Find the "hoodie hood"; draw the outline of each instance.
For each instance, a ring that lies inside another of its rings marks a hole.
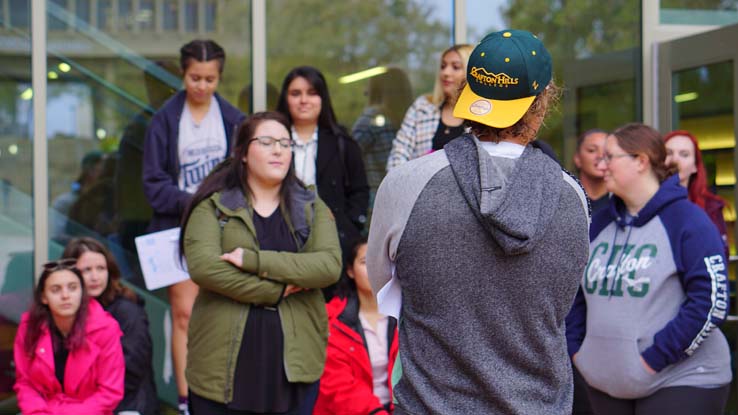
[[[285,211],[283,205],[283,216],[289,214],[289,223],[298,240],[300,248],[307,240],[310,232],[310,222],[314,213],[312,205],[316,198],[316,193],[313,186],[307,188],[295,182],[290,189],[289,212]],[[251,216],[251,209],[241,188],[231,188],[223,191],[220,195],[219,202],[225,207],[234,212],[240,209],[246,209]],[[310,206],[310,218],[305,206]]]
[[[455,178],[468,205],[483,226],[508,256],[528,253],[537,245],[546,231],[554,215],[563,186],[562,170],[553,160],[538,149],[528,145],[518,160],[490,156],[479,144],[478,140],[471,135],[466,134],[443,147],[448,159]]]
[[[655,194],[646,204],[637,215],[633,217],[632,223],[628,223],[627,212],[625,205],[621,198],[614,195],[611,197],[608,211],[614,222],[621,228],[629,225],[640,227],[646,224],[667,206],[679,200],[688,198],[687,189],[680,185],[678,174],[674,174],[663,182]]]

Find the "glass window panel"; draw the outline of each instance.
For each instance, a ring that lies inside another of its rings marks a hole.
[[[3,40],[0,44],[0,121],[0,408],[0,412],[19,413],[13,402],[14,394],[12,388],[15,381],[15,373],[13,363],[13,345],[21,315],[30,305],[34,278],[33,263],[33,172],[32,168],[33,140],[33,92],[31,88],[31,41],[29,25],[29,10],[27,1],[10,1],[9,6],[12,30],[3,31]]]
[[[49,17],[48,24],[49,30],[65,30],[67,26],[65,20],[66,20],[66,16],[67,0],[49,0]]]
[[[136,20],[141,30],[149,31],[153,31],[155,28],[155,7],[153,0],[140,0],[139,5],[139,10],[136,17]]]
[[[126,31],[132,31],[135,25],[135,21],[133,11],[133,0],[118,0],[118,15],[117,17],[119,30]]]
[[[551,54],[553,61],[554,78],[558,85],[565,86],[562,102],[573,102],[565,114],[563,104],[549,113],[545,126],[539,131],[539,137],[551,144],[561,157],[564,164],[571,165],[571,153],[576,135],[591,127],[606,128],[641,119],[640,60],[641,2],[637,0],[628,0],[616,2],[549,2],[550,7],[541,7],[536,0],[467,0],[469,43],[476,43],[487,33],[509,27],[528,30],[539,36]],[[618,102],[617,109],[612,108],[611,102]],[[591,68],[601,68],[594,72]]]
[[[26,0],[9,0],[10,18],[10,26],[17,28],[30,28],[30,2]]]
[[[134,238],[146,232],[153,211],[144,195],[141,173],[145,131],[154,112],[182,86],[178,52],[184,44],[199,37],[197,31],[184,30],[180,34],[177,24],[177,1],[162,2],[164,16],[173,16],[173,29],[161,34],[154,43],[150,41],[151,32],[137,33],[131,24],[118,24],[114,33],[110,6],[114,6],[121,22],[147,22],[149,30],[153,30],[155,0],[125,1],[113,2],[97,2],[106,18],[98,28],[79,26],[72,32],[49,32],[47,46],[49,75],[47,107],[49,211],[50,257],[59,256],[65,244],[71,237],[86,235],[101,240],[111,249],[121,270],[125,282],[137,288],[146,301],[154,342],[154,363],[158,392],[163,401],[176,405],[177,395],[173,377],[164,377],[164,359],[170,355],[165,348],[164,322],[168,320],[165,290],[146,291],[139,268]],[[236,105],[240,91],[251,82],[250,29],[250,2],[232,2],[226,19],[215,16],[223,30],[210,36],[224,48],[227,55],[224,75],[217,90],[227,100]],[[0,114],[0,130],[12,128]],[[80,49],[79,44],[90,45]]]
[[[113,11],[112,0],[99,0],[97,4],[97,27],[101,30],[108,31],[112,31],[113,17]]]
[[[185,30],[189,32],[198,32],[198,2],[195,0],[188,0],[185,4]]]
[[[86,23],[90,24],[90,18],[91,14],[90,9],[90,0],[77,0],[75,5],[76,9],[75,11],[77,18]]]
[[[660,0],[660,11],[659,15],[661,24],[696,25],[716,25],[721,26],[733,24],[738,22],[738,2],[731,0],[727,1],[723,0]]]
[[[166,0],[163,5],[163,29],[167,31],[173,31],[177,30],[179,26],[178,22],[179,4],[177,0]]]
[[[735,218],[734,191],[736,181],[733,157],[735,144],[733,96],[733,77],[734,65],[732,61],[728,61],[689,69],[673,73],[672,80],[673,111],[672,116],[673,128],[690,131],[698,140],[708,177],[708,186],[716,193],[723,197],[727,203],[723,212],[727,223],[731,255],[736,255],[736,247],[734,229]]]
[[[635,85],[632,79],[622,81],[615,81],[602,84],[582,87],[577,90],[577,106],[576,110],[577,118],[577,131],[582,132],[596,128],[611,131],[618,127],[639,118],[636,112],[637,104],[632,100],[636,99],[635,92]],[[610,104],[613,102],[620,102],[615,106]],[[633,91],[629,95],[628,91]]]
[[[216,20],[215,20],[217,13],[217,2],[214,0],[207,0],[205,4],[205,29],[207,32],[211,32],[215,31]]]

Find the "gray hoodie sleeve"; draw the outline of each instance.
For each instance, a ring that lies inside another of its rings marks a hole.
[[[411,161],[395,168],[385,177],[378,190],[375,198],[368,241],[367,256],[367,271],[374,295],[392,278],[392,268],[399,243],[413,207],[418,197],[428,182],[438,171],[449,165],[444,151],[438,151],[422,158],[422,162]]]

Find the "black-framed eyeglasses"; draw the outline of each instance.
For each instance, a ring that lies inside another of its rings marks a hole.
[[[251,139],[249,142],[253,141],[257,141],[262,146],[266,148],[272,147],[275,143],[279,143],[279,146],[285,149],[290,148],[294,146],[294,141],[289,138],[277,138],[269,136],[259,136]]]
[[[608,166],[612,160],[618,158],[626,157],[630,157],[634,158],[637,157],[637,154],[626,153],[613,155],[614,154],[609,154],[605,153],[602,157],[599,157],[596,161],[596,163],[604,162]]]
[[[58,260],[48,262],[43,265],[44,270],[49,271],[53,271],[65,269],[71,269],[76,267],[77,260],[73,258],[63,258]]]

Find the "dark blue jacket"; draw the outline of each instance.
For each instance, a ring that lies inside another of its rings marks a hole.
[[[179,163],[178,148],[180,118],[184,108],[186,92],[180,91],[166,102],[154,116],[146,132],[143,158],[143,180],[144,192],[149,203],[154,210],[154,214],[148,228],[148,232],[153,232],[168,229],[179,226],[181,217],[192,195],[178,188]],[[226,136],[229,140],[233,139],[238,127],[246,116],[216,93],[215,97],[220,107]],[[230,150],[232,143],[227,143],[226,148]]]

